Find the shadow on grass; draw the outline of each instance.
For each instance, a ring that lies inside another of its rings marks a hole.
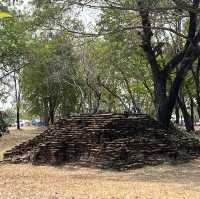
[[[145,167],[140,169],[124,171],[125,172],[119,172],[111,170],[106,170],[76,166],[69,166],[67,165],[63,167],[59,167],[62,169],[71,170],[77,171],[81,169],[85,169],[89,171],[87,172],[89,173],[76,175],[76,174],[72,175],[71,178],[80,179],[101,179],[102,177],[102,180],[111,181],[115,182],[120,180],[122,182],[138,182],[161,183],[169,183],[181,185],[182,189],[192,189],[196,191],[199,191],[200,187],[200,159],[196,160],[195,160],[188,163],[176,165],[163,165],[152,167]]]

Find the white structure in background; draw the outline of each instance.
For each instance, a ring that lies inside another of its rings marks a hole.
[[[199,125],[200,124],[200,120],[199,115],[197,110],[197,106],[198,105],[194,104],[194,120],[195,124]],[[179,109],[180,123],[180,124],[184,125],[184,119],[181,109]],[[171,119],[174,123],[176,119],[176,116],[174,112]],[[188,113],[190,114],[191,112],[190,106],[187,106]]]

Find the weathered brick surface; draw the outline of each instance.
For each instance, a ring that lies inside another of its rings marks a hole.
[[[34,138],[15,147],[4,154],[4,161],[12,163],[31,162],[34,164],[44,164],[59,165],[65,163],[74,163],[91,166],[91,165],[103,168],[125,169],[141,167],[145,165],[155,165],[167,162],[183,162],[199,156],[200,152],[200,141],[188,134],[182,133],[175,130],[164,130],[157,122],[146,115],[132,115],[128,116],[120,114],[100,114],[91,116],[87,115],[77,116],[71,116],[66,119],[62,119],[57,122],[54,127],[50,128]]]

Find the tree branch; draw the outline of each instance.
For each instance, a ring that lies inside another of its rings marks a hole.
[[[151,39],[153,35],[151,28],[151,24],[149,20],[149,12],[147,11],[140,11],[140,15],[142,19],[142,23],[143,33],[141,34],[142,40],[142,47],[150,64],[153,74],[155,80],[156,75],[157,77],[158,75],[158,74],[160,71],[160,66],[157,62],[155,52],[152,47],[151,40]]]
[[[101,4],[103,5],[96,4],[92,4],[92,1],[88,3],[83,3],[75,1],[70,1],[72,2],[68,2],[70,6],[74,6],[75,5],[83,8],[84,7],[90,8],[93,9],[104,9],[102,10],[109,9],[125,11],[133,11],[138,12],[143,11],[147,11],[151,13],[165,12],[181,10],[188,11],[192,11],[197,13],[200,12],[200,9],[196,9],[191,6],[187,4],[180,4],[180,3],[173,6],[157,7],[157,8],[149,6],[145,8],[141,8],[130,5],[117,5],[112,2],[109,4]]]
[[[169,73],[178,66],[184,57],[187,49],[190,44],[192,39],[195,37],[197,26],[197,20],[198,14],[195,12],[191,11],[189,12],[190,18],[190,19],[188,31],[188,35],[184,50],[182,51],[170,60],[166,65],[164,69],[164,71],[167,75]],[[192,8],[195,9],[197,9],[199,6],[200,1],[198,0],[193,0],[193,4]],[[175,2],[181,2],[176,0],[175,0]]]

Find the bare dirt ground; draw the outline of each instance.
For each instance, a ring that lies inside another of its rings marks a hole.
[[[67,166],[65,166],[58,168],[46,166],[18,165],[10,165],[4,164],[0,165],[0,199],[81,199],[200,199],[200,160],[196,160],[189,163],[176,166],[162,165],[163,166],[150,167],[124,172],[105,171],[96,169]],[[26,129],[20,133],[13,131],[5,137],[0,139],[0,155],[8,148],[35,135],[39,131],[33,128],[31,129]]]

